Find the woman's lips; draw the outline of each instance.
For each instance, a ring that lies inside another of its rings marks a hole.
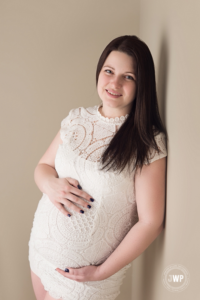
[[[115,98],[121,97],[121,95],[112,95],[112,94],[107,91],[109,90],[106,90],[106,92],[110,97]]]

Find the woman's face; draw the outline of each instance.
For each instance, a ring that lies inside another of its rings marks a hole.
[[[132,105],[136,95],[136,87],[137,89],[136,80],[136,71],[134,62],[132,57],[123,52],[117,51],[112,51],[109,55],[105,61],[103,66],[99,74],[97,89],[99,96],[103,103],[103,107],[111,112],[111,107],[115,113],[120,112],[124,114],[129,113]],[[108,92],[110,92],[118,95],[113,95]]]

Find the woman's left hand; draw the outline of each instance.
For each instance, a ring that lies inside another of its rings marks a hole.
[[[100,279],[99,268],[99,266],[95,266],[91,265],[90,266],[86,266],[79,268],[66,268],[70,271],[68,272],[66,272],[58,268],[55,270],[65,277],[70,279],[73,280],[80,282],[91,281],[95,281],[102,280],[104,279]]]

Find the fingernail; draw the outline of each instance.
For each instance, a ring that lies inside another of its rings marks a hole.
[[[79,211],[82,213],[84,213],[84,211],[82,210]]]
[[[92,198],[89,199],[93,202],[95,200]]]
[[[68,214],[69,217],[72,217],[70,216],[72,215]]]
[[[91,208],[91,206],[89,205],[86,206],[89,208]]]
[[[65,272],[69,272],[69,269],[65,268]]]
[[[77,188],[78,187],[80,189],[82,189],[82,187],[78,184]]]

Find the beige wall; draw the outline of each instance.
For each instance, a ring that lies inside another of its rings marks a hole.
[[[17,300],[34,299],[29,275],[28,254],[28,242],[34,213],[41,195],[34,182],[33,175],[34,168],[60,127],[60,122],[68,113],[70,108],[99,104],[95,86],[95,70],[98,59],[106,44],[115,37],[126,34],[137,34],[149,45],[155,62],[160,110],[169,134],[168,153],[166,223],[165,230],[145,252],[134,261],[121,288],[122,292],[117,300],[163,300],[174,299],[178,300],[199,299],[199,279],[200,261],[197,256],[200,251],[198,217],[200,207],[199,202],[199,164],[200,143],[199,134],[200,127],[199,116],[200,105],[199,94],[200,62],[199,58],[200,48],[199,32],[200,22],[200,1],[186,1],[130,0],[120,1],[116,0],[52,1],[26,1],[1,1],[0,20],[0,37],[1,49],[0,53],[1,113],[1,208],[0,213],[1,227],[0,286],[0,299],[8,300],[13,299]],[[181,293],[168,292],[162,285],[161,276],[164,268],[171,264],[181,264],[187,268],[191,277],[189,287]]]
[[[139,17],[138,12],[138,1],[128,0],[105,0],[97,1],[93,0],[75,1],[70,0],[48,1],[31,1],[27,0],[15,1],[1,1],[0,8],[0,67],[1,127],[1,203],[0,218],[1,222],[0,283],[0,300],[34,300],[29,274],[28,253],[28,242],[34,214],[41,194],[34,182],[33,176],[34,168],[59,129],[61,120],[66,117],[70,109],[80,106],[86,107],[100,103],[96,92],[95,81],[96,66],[100,55],[106,45],[115,37],[126,34],[138,34]],[[131,271],[129,271],[127,279],[122,288],[122,294],[118,299],[128,299],[131,294]]]
[[[186,300],[191,299],[196,300],[200,299],[199,280],[200,261],[199,256],[200,251],[199,230],[200,192],[199,186],[200,174],[199,170],[200,162],[200,82],[200,37],[199,33],[200,23],[200,1],[169,0],[165,1],[151,0],[140,0],[140,20],[139,35],[148,45],[153,55],[155,62],[160,110],[164,121],[167,127],[169,137],[168,150],[167,183],[167,197],[165,230],[158,238],[133,264],[133,296],[133,300]],[[187,289],[179,293],[173,293],[164,288],[161,283],[162,271],[171,264],[181,264],[190,272],[190,282]]]

